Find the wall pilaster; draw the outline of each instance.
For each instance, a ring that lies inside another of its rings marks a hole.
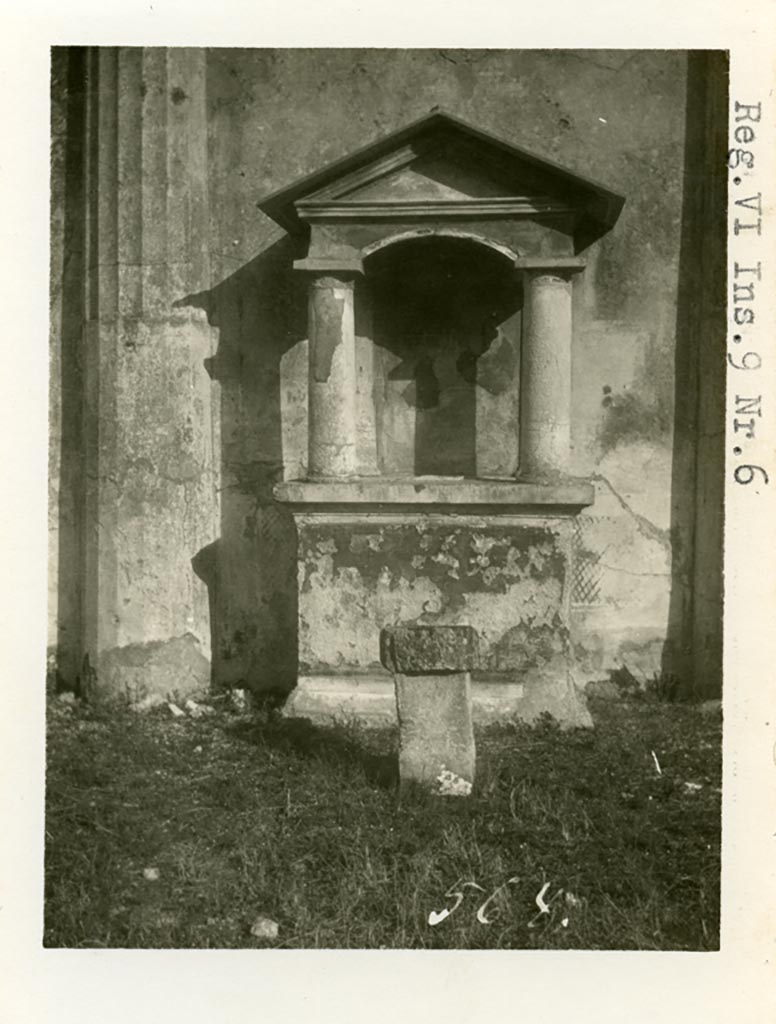
[[[127,692],[184,690],[208,685],[210,677],[210,630],[207,589],[192,569],[191,559],[218,536],[218,425],[214,389],[203,362],[214,353],[214,334],[202,314],[185,305],[185,296],[208,288],[205,66],[205,50],[154,48],[94,48],[87,55],[86,235],[88,239],[85,328],[83,333],[85,482],[82,548],[83,597],[82,647],[99,686]]]

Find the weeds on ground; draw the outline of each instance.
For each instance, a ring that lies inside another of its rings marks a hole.
[[[478,779],[471,799],[446,799],[396,788],[395,734],[351,728],[322,729],[275,715],[239,716],[218,712],[199,719],[171,718],[166,708],[140,714],[112,705],[59,708],[53,701],[48,736],[45,945],[70,947],[541,948],[704,950],[718,948],[719,904],[720,722],[688,706],[625,702],[595,702],[596,729],[563,732],[550,720],[490,729],[478,734]],[[279,923],[278,938],[264,941],[251,936],[251,923],[260,915]]]

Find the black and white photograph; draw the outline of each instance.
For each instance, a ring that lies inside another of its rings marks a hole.
[[[704,0],[616,8],[609,0],[539,6],[511,0],[314,4],[129,0],[120,7],[31,0],[2,14],[5,375],[1,375],[6,599],[0,617],[4,687],[0,730],[0,972],[0,1018],[16,1024],[238,1024],[259,1019],[302,1024],[461,1024],[529,1019],[545,1024],[758,1024],[774,1018],[773,894],[776,890],[776,536],[776,292],[774,8],[758,0],[741,11]]]
[[[728,63],[726,52],[59,47],[52,50],[50,590],[45,945],[62,947],[715,950],[719,943],[720,870],[723,436],[713,428],[724,406]]]

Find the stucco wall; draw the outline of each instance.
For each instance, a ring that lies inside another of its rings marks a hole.
[[[694,498],[692,413],[685,414],[682,438],[673,435],[676,370],[691,339],[682,335],[680,262],[683,240],[687,56],[677,52],[274,50],[208,50],[205,61],[207,202],[189,218],[197,249],[208,254],[209,273],[196,275],[196,290],[170,288],[163,301],[195,319],[203,310],[218,342],[215,356],[187,358],[197,394],[209,394],[219,431],[220,524],[211,546],[182,551],[193,532],[172,529],[163,507],[151,511],[165,526],[157,542],[178,547],[181,566],[193,561],[210,588],[216,681],[288,687],[296,674],[295,531],[289,514],[271,499],[272,483],[301,473],[306,432],[306,301],[303,282],[290,271],[296,244],[255,206],[259,198],[438,107],[625,194],[626,204],[615,228],[586,252],[588,267],[574,285],[573,471],[595,479],[597,498],[577,533],[581,569],[573,615],[581,680],[601,677],[622,663],[643,679],[661,671],[685,671],[677,657],[687,645],[688,602]],[[56,645],[57,622],[78,631],[77,554],[67,561],[76,539],[62,541],[80,486],[70,480],[64,490],[60,449],[79,444],[77,406],[62,399],[69,371],[61,365],[68,338],[58,296],[68,268],[62,258],[67,190],[78,192],[78,175],[61,171],[70,126],[65,123],[68,55],[60,50],[54,65],[59,84],[54,121],[52,387],[52,535],[51,644]],[[197,410],[181,394],[164,404],[168,431],[182,430]],[[168,109],[183,118],[191,99],[168,60]],[[144,641],[142,620],[123,637],[127,645]],[[153,60],[144,60],[144,89],[154,85]],[[153,604],[155,590],[148,585],[143,600]]]
[[[435,105],[603,183],[628,197],[616,229],[588,250],[589,267],[576,283],[573,414],[574,471],[596,476],[597,498],[582,542],[597,560],[598,592],[593,604],[577,606],[575,616],[582,678],[600,677],[622,657],[641,675],[660,672],[672,590],[671,501],[673,374],[681,226],[686,58],[677,52],[571,55],[563,52],[227,51],[208,54],[212,264],[214,280],[223,280],[283,242],[281,230],[254,208],[257,198],[420,116]],[[267,420],[278,409],[274,389],[281,388],[281,403],[301,421],[299,372],[304,370],[304,317],[299,296],[293,323],[270,321],[256,305],[279,302],[274,285],[256,278],[240,293],[246,305],[240,321],[240,407],[225,397],[225,468],[239,484],[226,500],[245,525],[231,543],[246,579],[232,582],[234,605],[230,654],[255,617],[254,565],[261,574],[262,548],[272,550],[270,574],[285,585],[273,542],[266,537],[272,517],[263,511],[256,478],[280,472],[281,438]],[[268,352],[282,350],[280,382],[276,360],[267,368]],[[676,502],[692,501],[690,478],[685,495],[674,494]],[[257,368],[252,383],[245,375],[246,363]],[[680,574],[672,584],[681,590],[685,583]]]

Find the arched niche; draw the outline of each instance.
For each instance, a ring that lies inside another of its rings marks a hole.
[[[373,386],[378,471],[385,476],[515,477],[519,466],[519,366],[522,314],[522,285],[513,261],[475,236],[441,232],[406,236],[373,250],[364,261],[364,302],[369,302],[374,347]]]
[[[409,241],[434,238],[468,240],[476,245],[484,247],[502,256],[513,265],[522,254],[486,235],[470,232],[450,226],[446,227],[442,226],[430,227],[422,226],[407,230],[382,236],[372,243],[365,245],[361,251],[360,255],[363,260],[385,249]]]

